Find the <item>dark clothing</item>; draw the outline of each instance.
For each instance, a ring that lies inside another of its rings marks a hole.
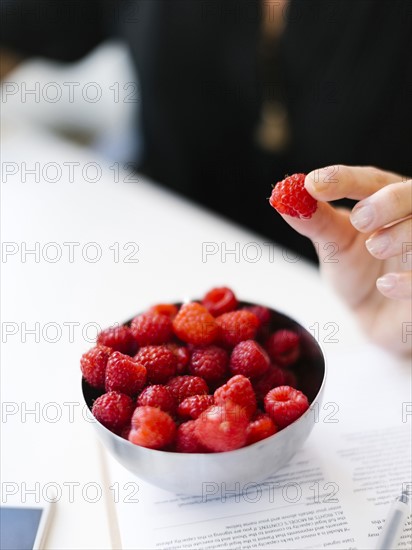
[[[331,164],[373,165],[405,174],[412,175],[412,3],[408,0],[291,0],[286,14],[287,22],[279,44],[278,62],[269,81],[263,81],[258,53],[261,30],[261,4],[255,0],[11,0],[3,0],[3,45],[26,55],[40,55],[66,61],[78,59],[104,39],[114,35],[126,40],[135,62],[141,89],[141,126],[144,142],[144,155],[139,170],[156,180],[313,259],[315,255],[309,242],[295,233],[268,205],[271,185],[289,173],[305,171]],[[272,87],[287,107],[291,132],[290,146],[282,153],[265,153],[256,144],[255,135],[261,111],[262,98]]]

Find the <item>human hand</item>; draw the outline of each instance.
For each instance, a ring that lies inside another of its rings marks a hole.
[[[319,201],[317,210],[310,220],[282,216],[293,228],[313,241],[319,256],[321,271],[356,314],[362,326],[372,339],[393,351],[410,353],[410,342],[412,330],[412,181],[395,174],[370,167],[352,167],[337,165],[314,171],[307,175],[305,185],[308,192]],[[347,209],[335,208],[326,202],[340,199],[344,197],[359,200],[351,212]],[[331,246],[337,251],[332,260],[330,252]]]

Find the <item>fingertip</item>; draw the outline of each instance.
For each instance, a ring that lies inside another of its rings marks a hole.
[[[317,198],[317,189],[316,184],[319,179],[319,176],[320,170],[314,170],[306,175],[305,182],[304,184],[306,189],[310,195],[311,195],[315,198]]]
[[[377,232],[372,235],[365,241],[365,245],[369,253],[374,257],[378,259],[384,259],[391,256],[391,240],[390,236],[386,233],[382,232]]]
[[[317,209],[310,218],[306,219],[292,217],[285,214],[281,214],[287,223],[294,229],[301,234],[313,240],[325,242],[328,241],[339,241],[344,246],[346,242],[353,237],[348,235],[348,229],[352,229],[347,220],[348,216],[346,212],[337,212],[332,206],[325,202],[318,202]]]
[[[407,273],[397,274],[399,273],[388,273],[377,279],[376,286],[380,293],[390,299],[400,300],[411,299],[412,297],[411,275]]]
[[[376,284],[377,288],[382,294],[386,296],[390,296],[397,283],[396,278],[393,274],[387,274],[377,279]]]
[[[315,198],[321,200],[328,200],[327,196],[333,188],[333,184],[336,182],[335,175],[340,168],[336,166],[328,166],[323,168],[317,169],[308,173],[305,179],[305,187],[309,194],[310,194]]]

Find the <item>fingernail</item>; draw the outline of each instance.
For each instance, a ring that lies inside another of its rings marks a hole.
[[[391,274],[387,274],[379,278],[376,283],[379,290],[388,291],[392,290],[396,285],[397,281],[396,276],[395,276]]]
[[[311,181],[313,188],[317,191],[324,191],[331,183],[329,178],[331,169],[329,166],[325,168],[319,169],[310,172],[307,176]]]
[[[358,208],[356,207],[353,209],[350,215],[350,220],[352,224],[356,229],[361,230],[366,229],[370,225],[373,220],[373,209],[370,205],[366,205]]]
[[[391,239],[388,235],[382,234],[383,235],[378,235],[370,238],[366,240],[365,244],[369,252],[374,255],[382,255],[389,247],[391,243]]]

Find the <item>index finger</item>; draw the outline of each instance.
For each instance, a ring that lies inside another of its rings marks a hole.
[[[402,181],[404,178],[400,175],[395,173],[389,172],[373,167],[363,167],[340,165],[335,165],[312,171],[306,177],[305,182],[305,186],[310,195],[321,201],[331,201],[346,198],[360,200],[367,197],[389,184]]]

